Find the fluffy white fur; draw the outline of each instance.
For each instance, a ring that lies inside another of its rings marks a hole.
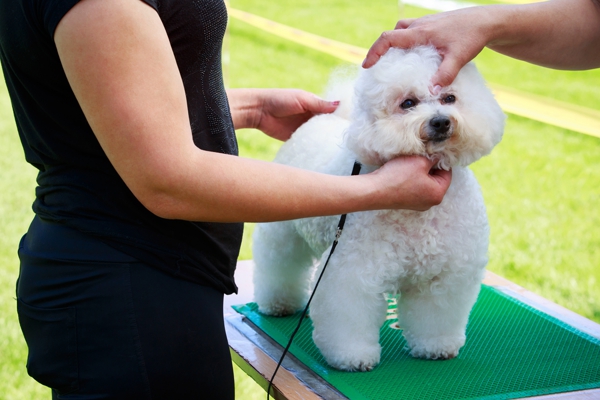
[[[429,83],[442,59],[432,47],[418,47],[411,50],[390,49],[373,68],[360,71],[354,85],[354,101],[344,102],[335,114],[316,116],[299,128],[277,154],[276,161],[302,168],[338,175],[350,175],[355,158],[363,164],[362,173],[373,171],[391,158],[404,154],[416,154],[439,158],[438,167],[453,170],[452,183],[442,203],[424,212],[389,210],[348,214],[345,228],[312,302],[310,313],[314,326],[313,339],[328,363],[339,370],[371,370],[380,360],[379,330],[385,320],[387,307],[384,292],[398,297],[399,323],[413,356],[430,359],[447,359],[455,357],[465,342],[465,330],[470,312],[478,294],[487,260],[489,230],[485,207],[478,183],[467,166],[490,152],[502,138],[505,116],[473,64],[464,67],[452,85],[437,95],[430,94]],[[302,309],[307,301],[315,268],[319,272],[329,252],[339,217],[322,217],[258,225],[254,234],[255,298],[261,312],[271,315],[287,315]],[[343,84],[333,89],[337,96],[348,91]]]

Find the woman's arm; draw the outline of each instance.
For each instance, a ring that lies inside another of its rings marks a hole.
[[[150,211],[164,218],[226,222],[241,221],[270,221],[320,215],[330,215],[369,209],[396,208],[426,209],[440,202],[450,182],[450,174],[443,171],[430,171],[434,163],[418,156],[395,159],[374,173],[355,177],[339,177],[314,173],[289,167],[200,150],[192,142],[184,89],[165,30],[156,12],[140,0],[82,0],[67,13],[56,29],[55,40],[62,63],[71,86],[92,128],[109,159],[131,191]]]
[[[395,30],[383,33],[370,49],[362,66],[369,68],[391,47],[409,48],[416,45],[433,44],[443,57],[443,62],[436,74],[432,79],[432,85],[447,86],[452,82],[461,68],[478,54],[485,46],[506,55],[542,66],[559,69],[587,69],[600,67],[600,0],[552,0],[543,2],[521,5],[497,5],[474,7],[426,16],[420,19],[399,21]]]

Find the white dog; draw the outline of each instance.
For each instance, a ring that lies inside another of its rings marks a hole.
[[[471,309],[476,300],[487,261],[489,229],[484,203],[477,180],[467,166],[490,152],[502,138],[505,116],[473,64],[469,64],[462,69],[453,84],[434,96],[430,91],[430,80],[442,60],[433,47],[418,47],[411,50],[390,49],[373,68],[361,71],[355,83],[353,108],[341,106],[334,114],[316,116],[300,127],[278,152],[276,162],[335,175],[349,175],[356,159],[363,165],[361,173],[371,172],[398,155],[422,155],[439,159],[438,168],[453,169],[452,183],[442,203],[424,212],[401,210],[370,211],[349,214],[341,237],[311,304],[310,315],[314,325],[313,340],[331,366],[344,370],[371,370],[380,360],[379,330],[386,318],[387,303],[384,293],[398,296],[399,323],[414,358],[447,359],[455,357],[465,342],[465,331]],[[262,313],[279,316],[293,313],[303,308],[307,302],[316,259],[321,258],[318,273],[329,253],[339,217],[322,217],[257,225],[253,238],[255,299]]]

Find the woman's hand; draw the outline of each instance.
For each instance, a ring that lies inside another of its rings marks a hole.
[[[370,48],[363,63],[363,68],[368,68],[375,64],[378,60],[390,47],[409,48],[421,45],[433,45],[444,59],[436,74],[432,77],[431,84],[434,88],[438,86],[443,87],[451,84],[462,67],[477,55],[487,44],[490,29],[493,25],[492,21],[491,8],[479,7],[474,7],[450,12],[429,15],[418,19],[405,19],[398,22],[394,30],[383,32]]]
[[[384,204],[382,208],[391,208],[409,209],[417,211],[425,211],[441,202],[451,183],[452,177],[452,172],[433,168],[438,162],[421,156],[402,156],[389,161],[379,169],[369,175],[378,180],[377,186],[381,188],[382,198],[393,202],[389,204]]]
[[[328,102],[311,93],[302,90],[292,89],[230,89],[228,95],[235,129],[246,128],[255,128],[276,139],[284,141],[288,139],[295,130],[314,115],[334,112],[339,102]]]

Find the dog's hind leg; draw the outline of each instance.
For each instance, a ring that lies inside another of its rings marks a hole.
[[[401,293],[398,306],[400,326],[411,350],[411,355],[418,358],[435,359],[450,359],[456,357],[460,349],[465,344],[465,332],[470,312],[477,298],[480,288],[481,279],[477,277],[465,278],[461,281],[457,279],[444,279],[444,277],[437,277],[429,287],[413,287]]]
[[[307,301],[309,289],[311,274],[315,256],[305,241],[297,233],[292,222],[286,220],[285,222],[265,223],[257,224],[253,237],[253,258],[255,263],[254,276],[254,298],[259,307],[259,311],[269,315],[282,316],[292,314],[304,307]]]

